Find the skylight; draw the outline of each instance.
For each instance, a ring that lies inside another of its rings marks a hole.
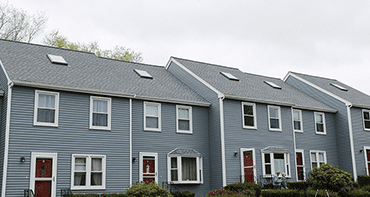
[[[233,75],[229,73],[224,72],[220,72],[222,75],[226,77],[230,80],[240,81],[239,80],[239,79]]]
[[[134,70],[140,77],[144,78],[148,78],[152,79],[153,78],[147,71],[135,69]]]
[[[343,91],[347,91],[349,90],[344,87],[334,83],[329,84]]]
[[[54,55],[48,54],[47,55],[49,59],[52,63],[67,65],[68,65],[68,64],[65,59],[61,56]]]
[[[264,83],[265,83],[272,87],[276,89],[281,89],[281,87],[274,83],[269,81],[264,81]]]

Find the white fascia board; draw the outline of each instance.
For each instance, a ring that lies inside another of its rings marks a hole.
[[[337,110],[332,109],[334,110],[319,108],[314,107],[298,106],[297,105],[292,107],[295,109],[300,109],[314,111],[326,112],[331,113],[337,113]]]
[[[291,107],[296,105],[293,103],[284,102],[269,100],[257,99],[245,97],[230,95],[225,95],[225,98],[235,100],[245,101],[252,102],[268,104],[283,106],[287,106]]]
[[[172,57],[171,57],[165,68],[167,70],[172,62],[173,62],[179,66],[180,68],[184,70],[192,76],[202,83],[210,89],[216,93],[217,93],[219,99],[224,97],[224,94],[219,91],[207,82],[197,75],[191,71],[179,62]]]

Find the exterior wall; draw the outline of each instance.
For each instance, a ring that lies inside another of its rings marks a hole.
[[[209,123],[208,121],[209,129],[209,155],[212,160],[209,167],[212,172],[210,176],[212,181],[211,185],[211,189],[218,189],[222,188],[222,168],[221,145],[220,120],[220,110],[218,96],[216,93],[207,87],[177,65],[175,63],[171,63],[168,69],[168,71],[177,77],[181,81],[198,93],[211,103],[208,114],[209,118]]]
[[[139,182],[139,152],[145,152],[158,153],[158,183],[161,185],[168,182],[167,173],[168,168],[167,163],[167,154],[176,148],[193,148],[203,155],[203,184],[171,185],[171,190],[188,190],[194,192],[199,196],[210,191],[211,179],[210,177],[211,171],[209,167],[210,163],[209,149],[208,120],[208,108],[192,106],[193,134],[176,133],[176,104],[161,103],[161,131],[144,131],[143,123],[144,119],[143,105],[144,101],[138,100],[133,100],[133,143],[133,157],[137,158],[133,164],[133,182]]]
[[[347,171],[353,175],[353,171],[352,164],[350,142],[349,137],[347,111],[346,107],[344,103],[314,88],[291,76],[285,81],[290,85],[305,93],[319,101],[337,110],[337,112],[335,115],[335,124],[337,143],[338,161],[340,169]]]
[[[7,106],[8,91],[8,87],[7,83],[8,83],[6,76],[2,69],[0,71],[0,89],[4,91],[4,95],[1,99],[0,108],[0,122],[1,120],[0,127],[0,186],[0,195],[2,191],[3,171],[4,158],[5,144],[6,122]]]
[[[112,109],[111,130],[95,130],[89,129],[89,115],[90,95],[65,92],[60,92],[59,111],[59,127],[33,126],[34,100],[35,90],[31,88],[13,87],[12,104],[11,108],[9,158],[6,196],[10,196],[18,197],[23,195],[23,189],[29,188],[30,184],[30,161],[32,152],[58,153],[57,166],[57,194],[60,195],[60,189],[66,189],[70,188],[71,180],[71,164],[72,154],[93,154],[106,155],[106,190],[72,191],[75,193],[85,193],[122,192],[129,186],[129,163],[131,160],[129,154],[129,100],[120,98],[112,98]],[[20,162],[20,157],[25,157],[25,163]]]

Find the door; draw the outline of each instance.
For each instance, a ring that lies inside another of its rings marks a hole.
[[[31,160],[31,172],[30,187],[35,194],[35,197],[56,197],[56,177],[57,157],[57,153],[32,153]]]
[[[140,175],[140,180],[138,181],[141,181],[149,183],[153,182],[158,183],[158,154],[156,153],[149,153],[141,152],[140,155],[140,163],[139,167]]]
[[[255,164],[255,158],[254,149],[251,149],[241,148],[241,168],[242,182],[255,182],[256,175]]]

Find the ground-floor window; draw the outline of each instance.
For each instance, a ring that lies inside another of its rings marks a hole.
[[[71,189],[105,189],[105,185],[106,155],[93,155],[77,154],[73,154],[72,156],[71,185]]]
[[[284,174],[287,176],[285,177],[290,177],[290,165],[289,154],[288,150],[280,147],[274,147],[270,146],[266,148],[261,150],[262,154],[262,158],[263,174],[264,177],[270,177],[274,175],[279,171],[280,172],[280,176]]]
[[[322,164],[326,164],[327,163],[326,158],[326,151],[318,151],[314,150],[316,151],[310,151],[311,161],[311,169],[312,169],[316,167],[320,167]]]

